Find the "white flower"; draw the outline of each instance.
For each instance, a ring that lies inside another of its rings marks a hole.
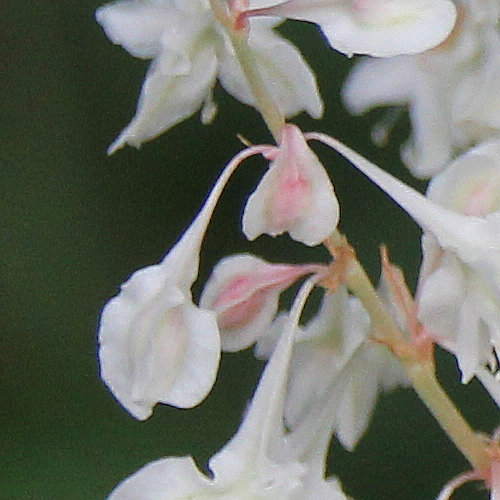
[[[252,240],[264,233],[274,236],[288,232],[292,238],[310,246],[318,245],[334,231],[339,221],[339,205],[327,172],[307,144],[299,128],[294,125],[288,124],[282,128],[279,147],[268,170],[247,202],[243,217],[243,230],[248,239]]]
[[[199,253],[204,235],[217,201],[228,179],[243,159],[253,154],[255,148],[250,148],[238,154],[226,167],[216,183],[202,209],[182,237],[159,264],[136,271],[121,287],[120,293],[108,302],[102,312],[98,335],[100,344],[99,353],[101,376],[119,402],[135,417],[142,420],[150,417],[154,405],[159,402],[185,408],[192,407],[200,403],[209,392],[215,380],[220,356],[220,338],[215,312],[197,306],[192,302],[191,287],[198,275]]]
[[[367,428],[380,391],[389,391],[398,386],[408,384],[407,378],[398,360],[383,346],[369,339],[370,323],[368,315],[357,298],[349,297],[345,287],[341,287],[335,294],[325,294],[320,311],[297,335],[290,370],[290,377],[287,390],[285,415],[287,424],[294,432],[309,425],[310,421],[318,418],[318,414],[325,414],[322,425],[336,433],[339,440],[346,449],[353,450]],[[256,357],[264,357],[272,351],[272,339],[287,317],[285,313],[277,318],[270,332],[270,339],[259,340],[256,349]]]
[[[214,478],[209,480],[198,470],[190,457],[161,459],[146,466],[119,485],[110,495],[109,500],[145,500],[153,498],[159,500],[179,500],[189,498],[193,500],[205,500],[212,499],[229,500],[251,498],[266,500],[301,500],[308,498],[342,500],[346,499],[335,480],[323,481],[321,466],[306,453],[304,462],[286,447],[285,432],[283,421],[283,400],[294,336],[300,314],[316,278],[312,278],[304,285],[296,299],[291,314],[272,357],[266,367],[240,428],[228,444],[208,462]]]
[[[203,0],[192,0],[188,3],[171,0],[120,0],[97,9],[96,18],[114,43],[121,45],[134,56],[153,60],[145,78],[135,117],[110,147],[109,154],[128,144],[139,147],[141,143],[154,138],[172,126],[186,119],[203,106],[202,120],[207,123],[215,116],[216,107],[212,100],[212,91],[217,77],[224,88],[235,97],[247,104],[254,105],[254,99],[237,60],[228,37],[214,18],[207,2]],[[257,63],[267,90],[285,116],[292,116],[305,109],[311,116],[318,118],[322,113],[322,102],[317,89],[314,75],[296,48],[273,31],[274,23],[260,19],[251,22],[248,44],[251,52]]]
[[[408,105],[412,128],[412,135],[402,149],[402,159],[415,176],[423,178],[431,177],[447,165],[456,151],[460,151],[500,130],[498,119],[500,112],[500,59],[498,55],[500,48],[500,40],[497,23],[498,5],[486,0],[480,0],[472,5],[468,2],[460,2],[460,17],[450,38],[437,48],[424,54],[405,56],[383,60],[364,58],[354,68],[344,85],[343,98],[347,108],[354,114],[360,114],[378,106],[399,106]],[[385,140],[388,130],[383,130],[381,143]]]
[[[423,246],[424,250],[424,261],[418,290],[419,318],[438,342],[455,354],[462,372],[462,379],[465,383],[475,374],[485,373],[485,365],[491,363],[494,370],[498,370],[493,353],[500,345],[500,141],[488,142],[466,153],[433,180],[425,197],[337,141],[323,137],[324,142],[335,148],[396,201],[424,230]],[[478,376],[482,381],[487,376]]]
[[[205,286],[200,299],[200,307],[215,311],[221,335],[222,350],[233,352],[246,348],[252,344],[264,333],[275,317],[278,308],[280,293],[306,274],[320,272],[325,269],[318,265],[300,265],[272,264],[250,254],[242,254],[225,258],[217,264]]]
[[[489,257],[486,248],[469,256],[464,251],[449,249],[440,245],[438,238],[431,233],[425,235],[422,242],[424,257],[418,288],[419,314],[421,320],[440,343],[455,353],[458,359],[464,383],[493,360],[492,349],[500,349],[500,276],[487,275],[491,272],[500,272],[500,257],[492,247]],[[427,194],[427,198],[456,212],[485,220],[490,216],[497,217],[500,212],[500,141],[484,143],[464,154],[431,181]],[[495,231],[498,226],[492,219],[490,231]]]
[[[451,33],[456,17],[456,10],[452,1],[448,0],[289,0],[266,8],[250,11],[250,15],[273,15],[317,23],[330,44],[333,48],[350,56],[354,54],[365,54],[382,57],[422,52],[434,47],[443,41]]]

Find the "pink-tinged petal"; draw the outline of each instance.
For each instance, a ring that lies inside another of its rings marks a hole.
[[[258,340],[267,330],[276,315],[281,292],[303,276],[321,270],[321,266],[315,265],[294,265],[272,264],[249,254],[227,257],[217,264],[204,288],[200,301],[200,306],[217,312],[217,319],[221,334],[222,350],[232,352],[246,348]]]
[[[330,44],[333,48],[350,56],[354,54],[364,54],[381,57],[389,57],[397,55],[419,53],[434,47],[446,39],[452,30],[456,19],[456,8],[451,0],[365,0],[339,1],[335,0],[290,0],[262,10],[262,14],[273,15],[317,23]]]
[[[429,184],[427,194],[428,198],[444,206],[464,215],[485,216],[500,209],[500,140],[489,140],[471,149],[460,156],[439,175],[435,176]]]
[[[148,464],[118,485],[108,498],[108,500],[180,500],[190,498],[196,498],[196,496],[210,492],[211,482],[206,476],[199,471],[191,457],[173,457],[159,460]]]
[[[316,156],[308,146],[299,128],[293,125],[287,125],[283,127],[278,154],[247,203],[243,217],[243,230],[248,239],[252,240],[264,233],[275,236],[288,232],[292,238],[310,246],[318,245],[327,238],[336,227],[339,219],[339,205],[331,182],[325,169]]]

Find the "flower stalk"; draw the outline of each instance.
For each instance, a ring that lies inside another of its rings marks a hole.
[[[485,478],[491,467],[491,456],[488,452],[485,440],[472,429],[441,386],[436,378],[433,351],[407,340],[389,313],[355,254],[354,250],[343,235],[336,230],[325,244],[334,257],[344,259],[341,279],[351,292],[359,298],[368,313],[375,328],[376,340],[388,346],[404,367],[415,391],[437,421],[440,426],[476,471]]]
[[[210,5],[214,15],[219,23],[224,27],[230,39],[239,63],[250,87],[255,100],[255,104],[263,119],[276,142],[278,142],[280,135],[280,131],[285,122],[285,119],[266,89],[263,80],[247,43],[248,31],[246,22],[240,27],[237,22],[238,12],[234,17],[227,11],[227,4],[222,0],[210,0]]]

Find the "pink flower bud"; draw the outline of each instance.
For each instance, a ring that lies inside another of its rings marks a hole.
[[[223,351],[237,351],[248,347],[264,334],[276,315],[280,293],[298,279],[307,274],[323,270],[323,266],[310,264],[302,265],[270,264],[252,255],[246,254],[240,254],[223,259],[215,268],[203,292],[200,302],[201,307],[215,311],[217,315],[217,320],[221,334]]]

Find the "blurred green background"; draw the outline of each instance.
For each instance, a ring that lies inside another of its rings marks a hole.
[[[185,411],[158,405],[151,420],[141,423],[133,420],[114,400],[98,378],[96,333],[100,309],[134,270],[159,261],[194,216],[222,166],[240,149],[237,131],[256,143],[270,139],[257,114],[216,89],[220,112],[213,126],[202,127],[197,115],[137,151],[129,147],[108,158],[105,149],[132,117],[147,62],[135,59],[107,40],[93,18],[98,1],[24,2],[16,0],[2,4],[0,38],[2,42],[2,116],[0,186],[1,227],[0,272],[0,499],[103,499],[118,482],[149,461],[170,455],[193,455],[200,466],[232,436],[263,367],[247,352],[224,356],[214,392],[196,409]],[[444,483],[468,467],[410,390],[400,390],[382,399],[367,435],[352,455],[333,443],[329,471],[339,475],[347,492],[358,500],[434,498]],[[342,207],[342,226],[374,279],[378,276],[378,244],[388,244],[393,260],[407,270],[409,283],[414,285],[420,257],[417,227],[368,182],[333,153],[321,147],[317,150],[333,177]],[[369,143],[370,124],[380,115],[379,111],[362,118],[349,117],[342,109],[337,92],[352,62],[328,49],[314,26],[287,22],[281,31],[297,43],[317,74],[328,111],[319,123],[302,116],[295,120],[306,130],[320,130],[335,135],[404,179],[409,180],[398,159],[398,144],[408,132],[403,119],[388,148],[378,149]],[[266,168],[265,162],[254,158],[236,174],[225,193],[203,247],[201,284],[219,258],[230,253],[250,251],[271,260],[306,261],[327,259],[324,250],[305,248],[286,239],[261,238],[250,245],[239,232],[239,220],[244,201]],[[453,360],[440,352],[441,376],[474,427],[489,433],[498,423],[496,408],[477,384],[461,388]],[[487,499],[487,493],[473,484],[455,495],[457,499]]]

